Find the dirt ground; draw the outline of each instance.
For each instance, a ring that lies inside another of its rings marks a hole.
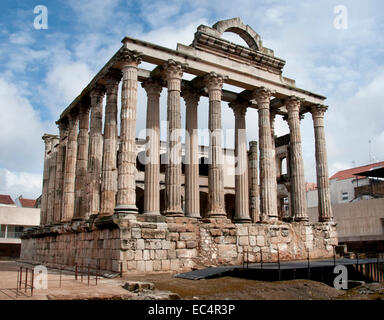
[[[80,277],[76,281],[72,272],[62,272],[60,288],[60,273],[56,270],[49,270],[48,283],[48,289],[35,289],[32,298],[29,289],[25,292],[24,286],[16,298],[16,289],[17,271],[20,265],[13,261],[0,261],[0,300],[25,299],[29,300],[64,299],[139,299],[141,294],[125,290],[122,286],[127,281],[141,281],[150,282],[155,285],[156,291],[163,290],[177,293],[182,299],[231,300],[308,300],[353,299],[384,299],[384,283],[366,284],[347,291],[339,290],[322,283],[308,280],[295,280],[274,282],[250,280],[231,277],[224,277],[206,280],[191,280],[176,278],[171,273],[141,274],[131,274],[122,278],[108,279],[100,279],[96,287],[95,278],[91,277],[89,287],[86,275],[81,283]]]

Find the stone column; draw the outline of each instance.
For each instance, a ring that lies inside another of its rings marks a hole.
[[[87,181],[88,185],[87,204],[87,217],[91,215],[97,215],[100,210],[100,200],[101,178],[102,167],[103,147],[102,119],[103,107],[103,100],[105,93],[105,88],[100,85],[96,85],[91,91],[90,95],[91,97],[91,106],[90,127],[89,140],[88,163],[88,176]]]
[[[327,106],[316,105],[311,108],[312,116],[314,124],[315,142],[316,166],[317,177],[318,195],[318,199],[319,221],[322,222],[333,220],[333,216],[330,198],[330,192],[328,176],[328,168],[326,146],[325,134],[324,129],[324,114],[327,109]]]
[[[251,222],[249,211],[249,201],[248,168],[247,154],[246,135],[245,131],[246,125],[245,116],[247,108],[243,104],[237,103],[231,103],[230,106],[233,110],[235,117],[235,156],[237,160],[237,164],[235,170],[235,205],[236,209],[234,218],[234,222],[241,223]]]
[[[147,154],[145,166],[144,181],[144,214],[157,216],[160,215],[160,165],[159,161],[160,151],[160,115],[159,104],[160,94],[162,90],[162,82],[155,80],[149,79],[142,83],[142,87],[146,90],[147,96],[146,133],[147,140],[146,145],[146,154]]]
[[[261,88],[254,91],[253,93],[258,105],[259,131],[260,170],[260,195],[261,193],[260,202],[261,220],[277,220],[278,216],[277,209],[277,190],[276,171],[275,156],[272,141],[272,137],[270,123],[270,100],[271,92],[265,88]]]
[[[163,66],[166,75],[168,92],[167,107],[168,135],[167,154],[168,158],[168,162],[166,166],[165,183],[166,208],[164,213],[168,216],[182,216],[184,215],[181,204],[181,163],[182,159],[181,154],[181,124],[180,101],[181,80],[183,72],[183,67],[181,63],[171,60]]]
[[[76,169],[75,192],[75,211],[73,219],[76,220],[81,220],[87,217],[85,197],[86,197],[86,183],[88,160],[88,156],[89,136],[88,132],[89,128],[89,118],[90,106],[88,101],[83,101],[80,107],[79,114],[79,132],[77,140],[78,142],[78,147]]]
[[[135,178],[136,162],[136,118],[137,96],[138,66],[141,62],[141,58],[137,52],[132,51],[125,49],[120,54],[119,59],[122,64],[123,81],[122,86],[120,120],[120,149],[118,163],[118,184],[117,201],[115,209],[115,213],[120,214],[135,214],[139,211],[136,206],[136,182]]]
[[[223,77],[212,72],[205,77],[206,84],[209,96],[209,129],[210,133],[209,152],[208,192],[209,207],[208,218],[221,217],[226,217],[225,207],[224,190],[223,165],[222,143],[221,145],[222,135],[221,110],[221,100],[223,81]]]
[[[111,216],[114,212],[116,204],[117,182],[117,122],[117,100],[119,83],[122,76],[120,70],[111,70],[107,76],[106,81],[106,86],[107,98],[105,114],[103,152],[101,189],[101,193],[100,216]]]
[[[250,211],[250,215],[252,222],[256,222],[260,220],[260,203],[259,192],[258,169],[258,159],[257,150],[258,146],[257,141],[250,141],[249,144],[250,148],[249,153],[249,193]]]
[[[64,175],[65,160],[66,148],[66,143],[68,132],[68,123],[61,122],[57,125],[59,126],[60,138],[59,144],[57,148],[56,170],[55,189],[55,193],[54,214],[53,223],[57,224],[61,222],[62,214],[63,185]]]
[[[201,218],[200,213],[199,180],[199,163],[198,136],[197,132],[198,126],[198,104],[200,97],[200,92],[189,88],[182,92],[182,95],[185,101],[186,107],[186,128],[185,157],[185,216],[193,218]]]
[[[53,224],[54,218],[54,214],[55,192],[55,187],[56,173],[57,151],[56,145],[59,143],[59,139],[56,137],[52,137],[51,152],[50,151],[49,166],[49,173],[48,188],[47,209],[47,213],[46,224],[49,225]]]
[[[47,216],[48,200],[48,195],[49,173],[49,153],[51,149],[52,142],[51,139],[51,135],[45,134],[42,138],[45,144],[44,160],[43,179],[42,190],[41,203],[40,224],[41,225],[45,225],[46,223]]]
[[[77,110],[73,110],[68,116],[69,124],[67,147],[65,162],[63,193],[63,198],[62,221],[63,223],[71,221],[73,217],[74,213],[75,189],[76,162],[77,156],[77,147],[78,125],[79,120]]]
[[[301,101],[295,97],[290,97],[285,103],[288,113],[288,123],[290,130],[290,161],[291,170],[290,174],[291,184],[291,193],[293,216],[296,221],[308,221],[304,173],[304,165],[302,155],[301,137],[300,128],[300,114],[299,116]]]

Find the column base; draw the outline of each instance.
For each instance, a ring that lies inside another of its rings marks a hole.
[[[117,214],[137,214],[138,212],[138,207],[137,209],[136,205],[117,205],[114,210],[114,213]]]
[[[184,213],[185,212],[165,211],[164,214],[168,217],[183,217],[185,216]]]
[[[189,218],[202,219],[201,215],[198,213],[192,213],[190,214],[186,214],[185,217]]]
[[[214,212],[212,213],[208,212],[207,214],[207,218],[227,218],[227,214],[224,212]]]
[[[309,221],[308,217],[295,217],[294,220],[296,222],[307,222]]]
[[[243,218],[241,217],[237,218],[235,216],[234,221],[236,223],[250,223],[252,222],[250,218]]]
[[[143,215],[146,216],[161,216],[161,215],[160,211],[144,211]]]

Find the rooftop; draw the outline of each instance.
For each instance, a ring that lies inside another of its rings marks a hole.
[[[9,196],[11,195],[4,195],[0,194],[0,204],[9,205],[15,205],[15,204],[11,197]]]
[[[384,166],[384,161],[366,165],[348,169],[339,171],[332,176],[331,175],[330,180],[337,179],[335,180],[356,179],[364,179],[368,177],[364,176],[359,176],[355,174],[357,174],[377,168],[382,167]]]

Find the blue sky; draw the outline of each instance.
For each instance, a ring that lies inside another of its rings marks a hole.
[[[282,75],[295,79],[298,87],[327,96],[326,130],[330,173],[356,165],[369,163],[369,139],[371,143],[371,159],[384,161],[384,107],[384,46],[382,32],[384,28],[384,4],[379,0],[363,1],[262,1],[253,0],[237,1],[220,0],[206,1],[159,1],[95,0],[91,1],[61,0],[40,1],[30,0],[21,1],[1,0],[0,10],[0,193],[7,193],[15,197],[22,194],[26,197],[37,197],[41,189],[43,150],[42,133],[58,133],[54,123],[63,109],[74,99],[121,45],[124,36],[134,37],[175,49],[177,42],[189,45],[199,24],[213,25],[218,20],[239,17],[259,34],[265,46],[274,50],[276,56],[287,61]],[[312,119],[308,114],[302,122],[302,134],[306,181],[315,181],[315,169]],[[35,30],[33,24],[36,15],[32,12],[37,5],[45,5],[48,9],[48,30]],[[347,7],[347,29],[337,29],[333,26],[336,15],[333,11],[338,4]],[[257,127],[251,125],[257,118],[257,110],[251,110],[247,112],[248,139],[257,139]],[[234,119],[232,111],[223,103],[223,128],[234,128]],[[206,101],[201,99],[200,128],[207,126]],[[276,131],[278,135],[288,133],[286,123],[279,117],[276,123]],[[166,120],[165,108],[166,94],[164,89],[161,99],[161,119]],[[138,107],[145,111],[145,94],[140,87]],[[138,121],[138,131],[144,128],[146,112],[141,112]],[[238,36],[225,33],[227,39],[244,44]],[[228,137],[227,141],[229,148],[233,139]]]

